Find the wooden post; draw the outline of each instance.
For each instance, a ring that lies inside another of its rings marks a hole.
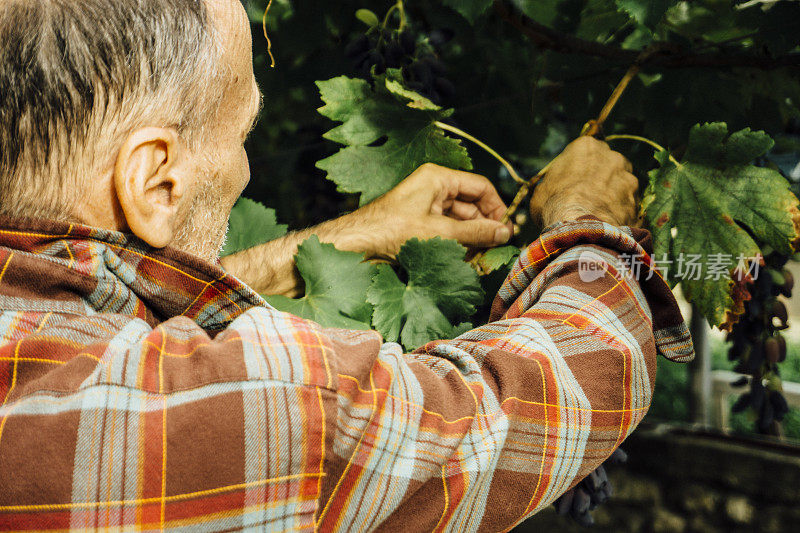
[[[711,356],[709,345],[709,326],[702,314],[693,306],[690,321],[690,329],[694,344],[696,356],[694,361],[689,365],[690,383],[690,397],[689,406],[691,421],[695,424],[707,428],[711,423],[712,401]]]

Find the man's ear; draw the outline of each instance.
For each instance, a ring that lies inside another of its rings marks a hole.
[[[185,149],[177,132],[169,128],[147,127],[132,132],[124,142],[116,160],[114,172],[114,185],[119,203],[130,231],[153,247],[162,248],[172,242],[179,224],[179,213],[184,212],[181,208],[186,200],[186,191],[191,189],[191,173],[180,172],[181,162],[185,157]]]

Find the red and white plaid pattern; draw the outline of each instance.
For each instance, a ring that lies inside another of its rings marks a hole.
[[[497,297],[491,323],[453,340],[433,342],[410,355],[371,332],[332,330],[270,308],[259,296],[217,267],[173,250],[154,250],[126,235],[73,225],[0,219],[0,530],[94,530],[99,529],[201,531],[251,530],[428,531],[507,530],[548,504],[602,462],[634,429],[650,405],[658,350],[676,361],[691,358],[692,344],[668,287],[656,276],[641,284],[608,273],[592,283],[581,282],[576,266],[579,252],[590,249],[602,256],[646,252],[649,235],[588,220],[556,226],[525,251]]]

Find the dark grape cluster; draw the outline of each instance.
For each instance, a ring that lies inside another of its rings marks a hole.
[[[361,34],[349,43],[345,49],[346,56],[352,63],[356,74],[365,79],[371,79],[372,74],[381,75],[388,69],[401,69],[405,87],[420,93],[438,105],[455,96],[455,87],[451,81],[446,78],[447,68],[435,54],[429,41],[423,45],[407,28],[402,31],[383,29],[374,29],[366,34]]]
[[[606,466],[627,462],[627,454],[621,449],[616,449],[612,455],[599,467],[591,473],[574,487],[559,497],[554,503],[556,513],[560,515],[568,515],[578,524],[587,528],[594,524],[594,519],[591,513],[597,506],[608,500],[613,495],[613,488],[607,476]]]
[[[756,426],[761,434],[780,435],[780,422],[788,411],[788,405],[780,390],[779,369],[777,365],[786,359],[786,341],[779,331],[787,328],[788,313],[785,305],[778,296],[790,297],[794,282],[791,272],[784,268],[789,258],[775,253],[766,257],[764,265],[749,287],[751,299],[745,303],[745,312],[728,335],[727,341],[732,343],[728,353],[729,360],[738,361],[734,370],[746,375],[732,385],[744,388],[749,382],[749,390],[739,397],[732,408],[733,412],[740,412],[751,407],[757,415]]]

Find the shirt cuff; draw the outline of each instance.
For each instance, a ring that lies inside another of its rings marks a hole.
[[[589,215],[574,221],[556,223],[548,227],[536,241],[523,251],[499,292],[492,307],[491,321],[503,319],[514,308],[518,298],[545,268],[563,253],[576,246],[598,247],[611,251],[618,257],[628,257],[636,261],[636,269],[632,269],[635,276],[626,278],[631,283],[639,283],[652,313],[654,338],[658,352],[671,361],[687,362],[695,358],[691,336],[671,289],[654,266],[652,256],[652,236],[647,230],[628,227],[616,227]],[[617,265],[608,265],[608,270],[621,275],[626,270]],[[604,261],[598,256],[592,256],[591,261]],[[579,258],[577,268],[582,268]]]

